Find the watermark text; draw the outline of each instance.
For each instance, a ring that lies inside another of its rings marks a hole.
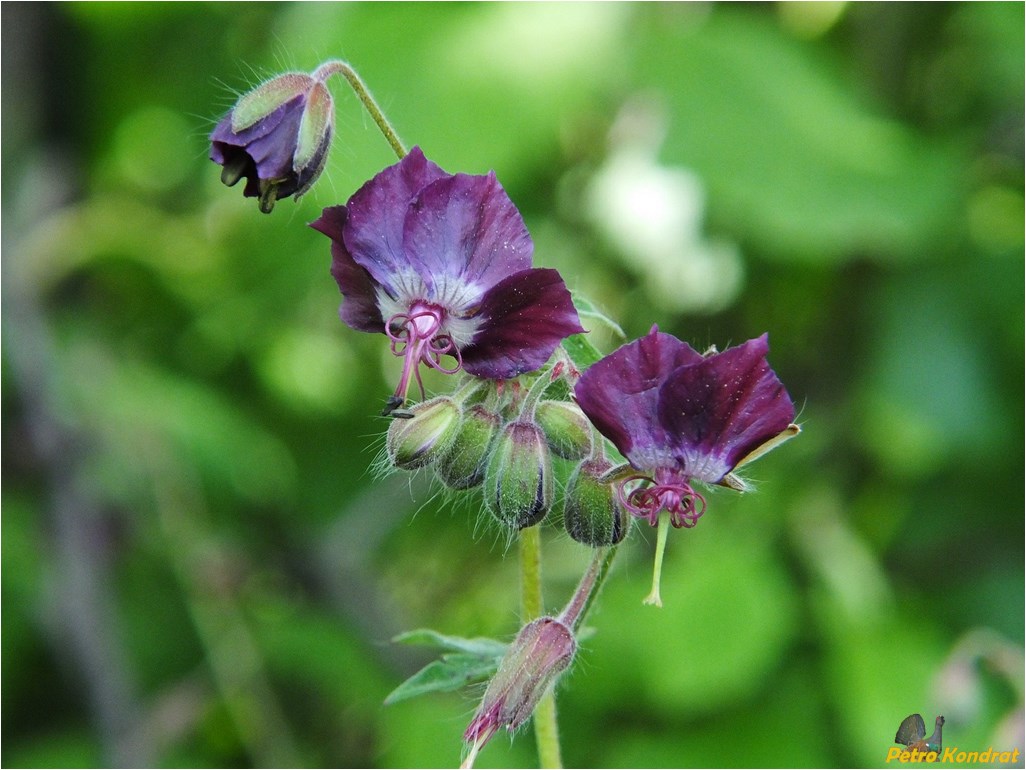
[[[948,747],[939,752],[914,749],[909,749],[902,747],[893,747],[888,750],[886,762],[890,763],[895,760],[901,764],[925,762],[935,762],[965,764],[1017,764],[1022,753],[1021,749],[1016,749],[1008,751],[997,751],[993,748],[989,748],[983,751],[965,751],[955,747]]]

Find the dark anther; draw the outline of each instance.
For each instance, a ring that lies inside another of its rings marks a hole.
[[[381,416],[388,416],[393,414],[393,412],[403,405],[405,399],[396,395],[392,395],[388,400],[385,407],[381,412]],[[402,416],[397,414],[397,417]],[[412,414],[408,415],[412,417]]]

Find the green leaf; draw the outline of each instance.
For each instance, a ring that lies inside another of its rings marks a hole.
[[[602,355],[587,338],[584,334],[575,334],[563,340],[562,346],[574,365],[582,372],[601,359]]]
[[[396,643],[421,645],[486,658],[501,658],[507,650],[507,645],[494,639],[479,637],[470,639],[445,635],[430,629],[418,629],[400,634],[391,640]]]
[[[501,658],[492,656],[484,657],[473,654],[458,653],[445,655],[440,659],[432,662],[404,682],[387,696],[384,703],[388,705],[431,692],[450,692],[471,683],[483,681],[491,677],[497,669]]]

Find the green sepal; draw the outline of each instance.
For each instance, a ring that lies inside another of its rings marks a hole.
[[[446,486],[460,490],[469,489],[482,483],[487,465],[488,453],[494,438],[500,428],[500,416],[480,404],[475,404],[466,409],[452,444],[438,459],[435,466],[436,473]]]
[[[293,160],[293,166],[296,171],[304,170],[318,155],[326,139],[330,137],[333,126],[333,101],[330,93],[323,83],[315,83],[309,93],[307,103],[300,124],[296,149]]]
[[[575,469],[568,482],[564,496],[564,527],[571,538],[580,543],[593,547],[603,547],[617,544],[623,540],[630,526],[631,521],[619,501],[615,485],[601,480],[609,465],[607,460],[585,460]]]
[[[543,520],[551,508],[554,494],[553,470],[550,450],[542,429],[533,423],[519,420],[507,424],[496,439],[485,473],[485,507],[505,527],[517,530],[536,525]]]
[[[293,72],[278,76],[260,85],[240,98],[232,112],[231,125],[233,133],[239,133],[265,118],[277,109],[291,100],[306,93],[313,85],[315,81],[308,74]]]
[[[386,433],[386,455],[393,466],[407,470],[415,470],[433,463],[453,443],[462,419],[462,409],[458,403],[448,396],[439,396],[416,404],[410,411],[410,417],[393,420]]]
[[[542,428],[550,448],[558,456],[564,459],[577,460],[583,459],[591,450],[592,438],[592,427],[586,416],[574,402],[555,400],[541,400],[535,410],[535,421]]]

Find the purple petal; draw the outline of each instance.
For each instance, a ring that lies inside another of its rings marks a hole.
[[[332,265],[331,271],[345,299],[340,308],[339,314],[343,322],[355,329],[367,332],[384,332],[384,322],[377,303],[376,286],[368,272],[354,261],[343,242],[343,234],[347,219],[347,210],[345,206],[337,206],[323,209],[322,216],[309,225],[331,238]]]
[[[345,244],[354,260],[368,271],[378,283],[387,287],[395,297],[395,282],[391,279],[395,274],[411,270],[403,249],[403,228],[410,203],[419,191],[432,181],[448,175],[440,168],[426,159],[419,147],[414,147],[401,161],[383,170],[360,188],[347,203],[348,215],[345,231]]]
[[[440,276],[458,277],[464,284],[475,285],[483,291],[515,273],[530,268],[533,244],[520,214],[496,178],[494,172],[481,176],[459,174],[434,181],[421,190],[410,206],[403,235],[403,246],[407,257],[428,285],[445,284],[436,280]]]
[[[533,268],[518,272],[502,280],[486,292],[477,315],[482,321],[470,345],[460,351],[464,369],[475,376],[493,379],[506,379],[541,368],[562,340],[572,334],[583,332],[569,292],[557,270],[545,268]]]
[[[675,438],[685,472],[708,482],[717,482],[748,453],[783,431],[795,418],[794,406],[782,384],[767,362],[768,339],[766,334],[738,346],[678,368],[669,375],[659,394],[658,417],[668,433]]]
[[[266,117],[240,132],[231,132],[231,115],[224,118],[215,128],[211,135],[211,158],[222,164],[242,151],[252,159],[256,173],[248,176],[245,195],[252,197],[258,195],[258,180],[281,179],[293,174],[293,159],[298,139],[299,128],[305,106],[305,96],[297,96],[276,109]]]
[[[670,373],[682,365],[702,360],[702,356],[685,343],[669,334],[661,333],[654,326],[649,335],[619,348],[590,367],[582,376],[575,388],[575,399],[599,431],[613,442],[619,451],[639,469],[651,471],[656,463],[670,459],[670,449],[674,442],[664,429],[657,415],[660,388]]]

